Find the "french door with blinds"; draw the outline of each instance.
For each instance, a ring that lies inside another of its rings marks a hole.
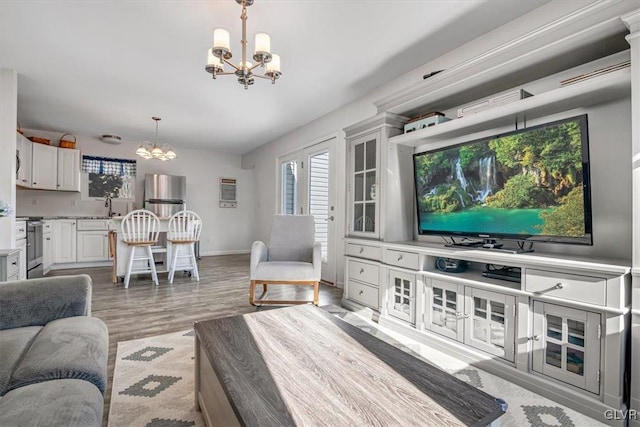
[[[332,283],[336,283],[336,265],[335,244],[336,240],[335,219],[336,212],[335,207],[336,190],[335,185],[335,137],[286,156],[279,157],[279,214],[308,214],[314,216],[316,225],[316,240],[322,244],[322,280]]]

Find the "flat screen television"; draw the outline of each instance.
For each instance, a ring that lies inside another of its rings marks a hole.
[[[491,240],[497,239],[579,244],[592,245],[592,218],[589,167],[588,132],[587,114],[575,117],[468,142],[436,150],[414,154],[414,171],[418,229],[419,235],[432,235],[470,237]]]

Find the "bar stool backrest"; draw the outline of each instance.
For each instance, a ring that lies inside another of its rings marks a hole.
[[[199,240],[202,229],[202,221],[199,215],[192,211],[185,210],[176,213],[170,218],[167,236],[167,240],[175,242],[195,242]]]
[[[159,233],[160,223],[159,219],[153,212],[142,209],[131,211],[126,215],[122,222],[123,242],[130,244],[152,244],[157,242]]]

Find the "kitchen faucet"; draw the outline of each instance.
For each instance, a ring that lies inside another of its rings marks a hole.
[[[111,218],[112,218],[113,214],[112,207],[112,198],[111,196],[107,196],[105,200],[105,207],[108,207],[108,217]]]

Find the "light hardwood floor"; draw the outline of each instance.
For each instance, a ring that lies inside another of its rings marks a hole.
[[[173,284],[169,284],[166,274],[159,274],[160,286],[154,286],[149,275],[132,276],[129,288],[125,290],[122,281],[115,285],[111,281],[111,267],[52,271],[49,275],[90,274],[93,284],[92,315],[104,321],[109,330],[108,383],[105,399],[105,413],[102,425],[106,425],[112,385],[117,342],[180,331],[190,329],[195,321],[247,313],[261,309],[249,305],[249,254],[203,257],[199,264],[200,283],[177,272]],[[312,299],[313,288],[294,286],[270,286],[269,295],[279,299]],[[320,294],[320,305],[334,304],[339,306],[343,290],[331,286],[321,285]]]

